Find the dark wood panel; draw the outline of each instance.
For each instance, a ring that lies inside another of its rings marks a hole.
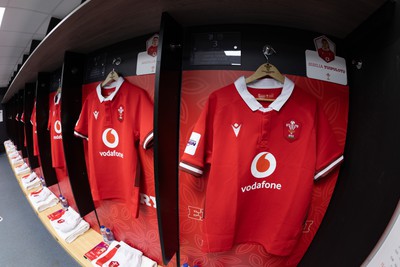
[[[154,122],[154,166],[157,206],[158,221],[163,261],[166,265],[176,253],[179,266],[179,230],[178,207],[178,185],[179,133],[179,124],[181,79],[183,32],[179,24],[170,16],[164,12],[162,19],[157,57],[156,83],[154,103],[155,107]]]
[[[84,55],[67,51],[65,54],[62,76],[61,113],[62,130],[65,159],[67,166],[69,179],[76,204],[82,217],[94,210],[94,204],[90,188],[86,167],[83,144],[81,138],[74,137],[74,128],[80,114],[82,103],[82,87],[84,62],[85,58]]]
[[[38,144],[40,155],[39,155],[44,178],[47,186],[50,186],[58,183],[57,177],[54,169],[52,166],[51,152],[50,135],[49,131],[47,130],[49,111],[49,94],[52,74],[48,73],[38,73],[38,79],[36,85],[36,97],[37,103],[36,110],[37,130],[38,140]]]

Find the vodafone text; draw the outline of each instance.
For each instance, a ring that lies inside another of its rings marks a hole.
[[[118,152],[115,150],[111,151],[109,150],[105,152],[103,151],[104,152],[99,152],[100,156],[105,157],[117,157],[124,158],[124,154],[120,152]]]
[[[62,139],[62,135],[56,135],[52,137],[54,138],[53,139],[57,140],[58,139]]]
[[[253,184],[241,187],[241,190],[243,193],[255,190],[262,189],[282,190],[282,185],[279,183],[271,183],[264,181],[262,182],[254,182]]]

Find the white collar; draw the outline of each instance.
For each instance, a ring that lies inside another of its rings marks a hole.
[[[282,91],[280,95],[267,107],[263,107],[249,91],[248,91],[244,76],[240,76],[234,83],[237,90],[240,95],[245,103],[247,104],[249,108],[253,111],[259,110],[263,112],[267,112],[273,110],[279,111],[289,98],[293,91],[294,87],[294,83],[290,79],[285,76],[285,80],[283,84],[273,79],[268,78],[255,81],[250,84],[252,88],[263,89],[269,89],[282,87]]]
[[[109,96],[105,97],[101,94],[101,82],[96,88],[97,96],[98,96],[100,103],[103,103],[105,101],[110,101],[114,98],[121,86],[124,81],[125,80],[121,77],[120,76],[117,80],[108,85],[104,87],[104,89],[108,89],[115,88],[115,89]]]
[[[61,91],[60,93],[56,93],[54,97],[54,101],[55,105],[58,105],[60,103],[61,97]]]

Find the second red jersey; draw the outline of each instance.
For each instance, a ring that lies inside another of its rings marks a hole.
[[[153,134],[153,105],[146,91],[126,81],[121,77],[115,82],[106,88],[97,87],[95,91],[88,95],[82,107],[80,116],[75,128],[75,135],[88,140],[88,158],[89,178],[93,196],[95,200],[110,199],[122,199],[138,208],[138,199],[133,199],[134,195],[138,195],[139,181],[136,176],[138,160],[138,149],[147,149],[152,142]],[[111,90],[107,93],[103,90]]]
[[[61,94],[50,94],[49,99],[49,111],[48,126],[47,128],[50,132],[51,145],[52,167],[57,168],[65,168],[65,161],[63,145],[62,139],[61,116]]]

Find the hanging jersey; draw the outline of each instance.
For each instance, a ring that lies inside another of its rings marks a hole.
[[[30,121],[32,125],[32,129],[33,147],[33,153],[36,157],[37,156],[39,155],[38,142],[37,130],[36,115],[36,100],[34,100],[34,104],[31,116]]]
[[[47,129],[50,131],[52,164],[52,167],[57,168],[63,168],[65,165],[64,152],[62,140],[61,116],[61,94],[55,94],[53,98],[53,94],[50,94],[49,101],[49,116]]]
[[[153,105],[146,91],[126,81],[122,77],[104,89],[112,91],[105,98],[102,94],[100,85],[92,93],[88,95],[83,105],[79,119],[75,127],[75,135],[88,140],[88,158],[89,178],[93,196],[95,200],[112,199],[120,199],[131,205],[137,216],[138,206],[139,180],[136,176],[138,157],[138,149],[147,149],[152,142],[153,134]]]
[[[258,80],[247,87],[244,77],[240,77],[236,82],[212,93],[209,98],[194,128],[180,162],[181,169],[197,176],[205,175],[208,179],[206,193],[204,224],[204,250],[210,252],[229,250],[234,244],[253,242],[262,244],[269,253],[284,256],[290,254],[300,236],[311,198],[313,181],[325,175],[342,161],[342,153],[323,113],[318,107],[316,99],[296,86],[286,77],[283,85],[271,79]],[[255,97],[259,95],[272,95],[277,98],[272,102],[258,102]]]
[[[27,144],[27,136],[25,130],[26,132],[25,121],[25,116],[23,111],[20,118],[20,123],[21,121],[24,125],[24,132],[23,130],[24,136],[24,147],[25,147],[29,146]]]

